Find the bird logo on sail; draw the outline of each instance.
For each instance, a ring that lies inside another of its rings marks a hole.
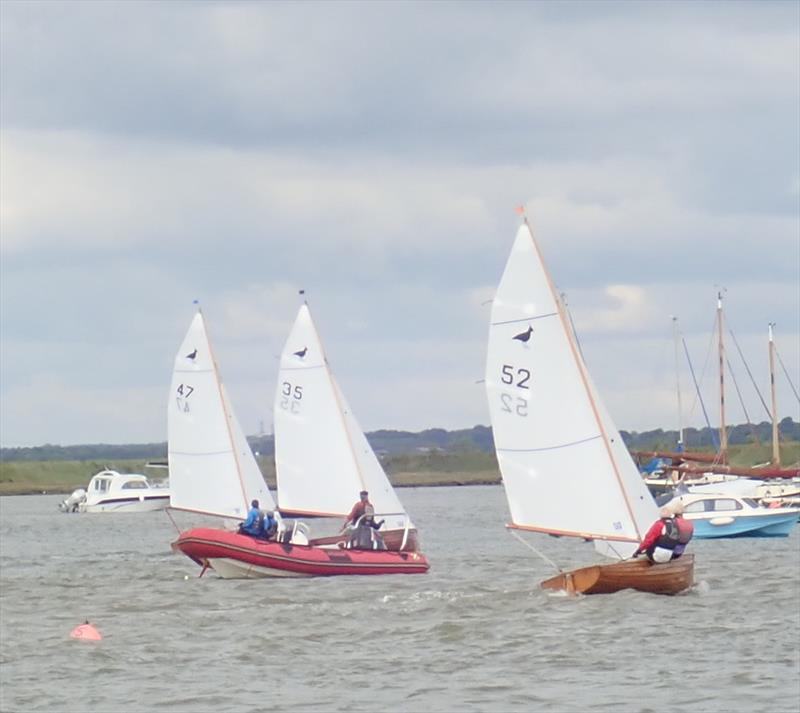
[[[302,349],[293,353],[296,356],[300,358],[304,358],[307,352],[307,346]]]
[[[524,344],[528,343],[533,332],[533,328],[529,325],[526,331],[520,333],[516,335],[511,339],[517,340]]]
[[[195,348],[192,352],[186,355],[185,354],[185,358],[192,360],[196,360],[195,359],[197,355],[197,349]]]

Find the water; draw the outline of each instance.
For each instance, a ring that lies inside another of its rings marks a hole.
[[[427,575],[240,581],[196,576],[200,568],[168,547],[176,532],[165,513],[68,515],[57,512],[58,496],[0,498],[0,709],[4,711],[171,711],[426,711],[707,711],[796,713],[800,704],[800,557],[798,529],[788,538],[694,542],[697,585],[686,595],[664,597],[632,592],[573,598],[545,593],[536,586],[552,570],[503,530],[508,515],[501,487],[403,489],[399,494],[418,525],[432,568]],[[563,566],[593,562],[593,547],[575,541],[537,536],[530,541]],[[69,630],[88,617],[104,633],[102,643],[69,640]]]

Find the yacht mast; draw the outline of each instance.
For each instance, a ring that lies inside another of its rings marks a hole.
[[[775,380],[774,357],[774,346],[773,331],[774,323],[769,323],[768,327],[769,331],[769,358],[770,378],[771,396],[772,418],[772,466],[780,467],[779,439]]]
[[[677,317],[672,316],[673,326],[674,348],[676,385],[678,416],[678,436],[677,451],[682,452],[684,448],[684,433],[682,419],[682,405],[680,384],[679,371],[679,335],[677,323]]]
[[[724,364],[725,358],[724,354],[723,333],[722,291],[718,295],[717,315],[718,321],[718,337],[719,371],[720,405],[720,461],[726,464],[728,446],[725,416],[724,379]]]

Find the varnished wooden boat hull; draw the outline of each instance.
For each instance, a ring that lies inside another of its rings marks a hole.
[[[623,562],[595,565],[560,574],[541,583],[542,588],[552,590],[561,590],[571,593],[591,594],[612,593],[625,589],[629,589],[658,594],[676,594],[689,588],[693,583],[694,556],[690,554],[664,564],[653,564],[644,557]]]

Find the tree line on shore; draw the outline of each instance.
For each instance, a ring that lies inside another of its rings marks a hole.
[[[488,453],[494,452],[491,427],[477,425],[472,428],[451,431],[435,428],[417,432],[390,430],[379,430],[366,434],[371,446],[381,456],[437,451],[449,453],[477,452]],[[92,444],[64,446],[49,444],[33,447],[0,447],[0,461],[69,461],[139,459],[164,460],[167,456],[167,443],[162,442],[141,444]],[[673,450],[677,444],[677,431],[657,429],[643,432],[620,431],[625,443],[631,450]],[[771,439],[771,423],[763,422],[759,424],[742,424],[730,427],[728,437],[730,445],[742,445],[752,443],[769,443]],[[685,448],[715,450],[718,443],[718,429],[707,428],[688,428],[684,430]],[[261,456],[271,456],[274,452],[274,438],[270,434],[248,437],[252,450]],[[785,441],[800,441],[800,424],[787,416],[779,424],[780,438]]]

